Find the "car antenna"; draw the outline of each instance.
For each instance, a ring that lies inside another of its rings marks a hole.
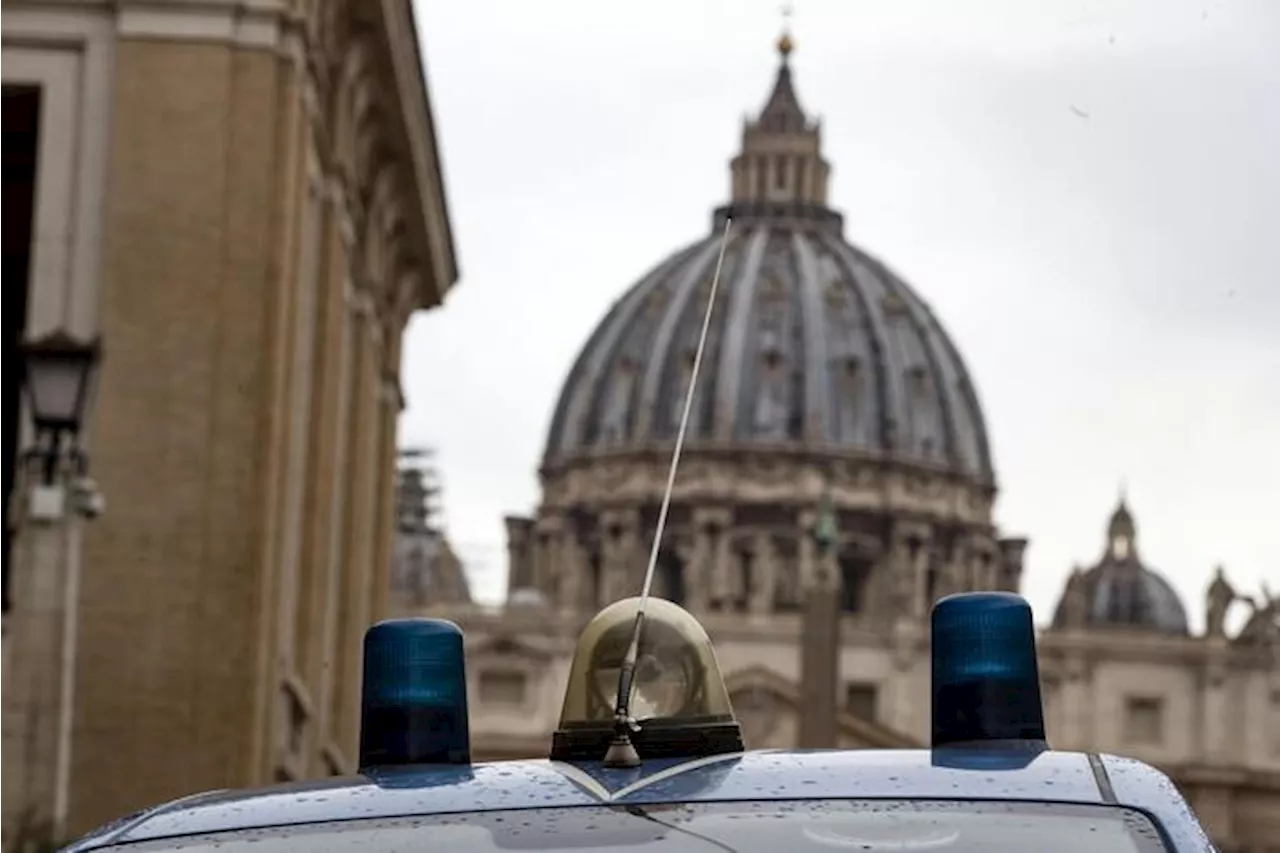
[[[630,715],[630,702],[646,606],[650,593],[688,423],[690,418],[696,385],[704,352],[733,218],[727,216],[707,302],[664,493],[660,508],[630,641],[621,664],[615,705],[614,736],[603,760],[604,767],[631,768],[640,766],[641,760],[631,740],[631,733],[640,729],[639,723]]]

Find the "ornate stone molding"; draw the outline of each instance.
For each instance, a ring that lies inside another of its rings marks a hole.
[[[832,465],[797,454],[782,454],[766,457],[753,453],[693,452],[687,453],[673,491],[673,501],[698,505],[778,505],[799,508],[815,506],[829,486],[831,499],[838,510],[877,512],[985,527],[990,527],[992,495],[988,489],[943,473],[901,469],[883,462],[846,460]],[[541,471],[546,506],[554,508],[577,504],[606,507],[659,501],[665,487],[668,458],[659,452],[586,455]]]
[[[1119,661],[1176,663],[1201,668],[1209,666],[1210,662],[1220,658],[1223,650],[1201,638],[1158,634],[1137,630],[1094,628],[1088,631],[1048,628],[1039,635],[1038,650],[1046,661],[1061,656],[1079,655],[1087,659]],[[1229,670],[1272,671],[1272,664],[1268,656],[1253,649],[1232,647],[1223,661]]]
[[[451,231],[412,16],[407,0],[358,2],[313,3],[297,28],[302,47],[293,54],[331,196],[340,214],[340,229],[351,256],[353,279],[375,284],[372,297],[384,316],[382,325],[398,334],[412,309],[436,306],[457,278]]]
[[[731,696],[739,696],[752,691],[762,694],[772,694],[774,701],[768,706],[770,711],[777,714],[782,708],[799,709],[802,700],[799,686],[792,680],[764,666],[753,666],[728,674],[724,681]],[[913,738],[873,721],[865,720],[838,709],[836,716],[837,729],[842,737],[851,737],[858,742],[870,747],[890,749],[897,748],[917,749],[921,745]]]

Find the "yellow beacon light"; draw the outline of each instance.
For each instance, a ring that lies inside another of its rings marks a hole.
[[[640,758],[698,757],[743,751],[740,727],[735,719],[710,640],[699,622],[682,608],[666,600],[650,597],[646,603],[630,696],[631,740]],[[640,597],[620,600],[602,610],[583,630],[576,648],[558,729],[553,736],[551,759],[564,761],[601,761],[615,736],[615,708],[622,664],[633,636]]]

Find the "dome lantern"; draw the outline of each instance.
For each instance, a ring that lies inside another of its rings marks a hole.
[[[1136,526],[1123,493],[1118,504],[1112,515],[1108,526],[1107,553],[1111,559],[1122,562],[1132,560],[1137,561],[1136,544]]]
[[[813,225],[825,225],[839,232],[842,218],[826,207],[830,167],[822,155],[820,123],[809,119],[801,105],[793,82],[790,60],[795,44],[785,28],[777,43],[779,64],[772,90],[758,117],[744,123],[740,153],[731,161],[731,204],[716,211],[715,223],[717,227],[728,214],[741,224],[743,220],[762,216],[783,217]]]

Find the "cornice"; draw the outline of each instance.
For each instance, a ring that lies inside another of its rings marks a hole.
[[[116,9],[117,33],[122,38],[226,44],[247,48],[286,50],[289,35],[295,28],[296,20],[288,0],[189,0],[183,3],[172,0],[118,0],[114,3],[60,3],[59,6],[112,7]]]
[[[827,494],[838,509],[946,521],[991,531],[992,492],[988,486],[943,471],[889,459],[809,448],[782,447],[767,449],[752,446],[700,444],[687,448],[673,494],[674,502],[701,505],[779,505],[797,508],[812,507]],[[622,452],[584,455],[541,471],[545,511],[561,511],[576,506],[608,508],[654,503],[662,497],[670,449],[659,445]]]
[[[1087,630],[1049,628],[1040,632],[1037,649],[1042,660],[1051,663],[1059,658],[1072,657],[1111,662],[1158,663],[1175,664],[1190,667],[1226,666],[1233,670],[1269,671],[1273,668],[1267,650],[1218,644],[1204,637],[1165,635],[1137,630],[1091,628]]]

